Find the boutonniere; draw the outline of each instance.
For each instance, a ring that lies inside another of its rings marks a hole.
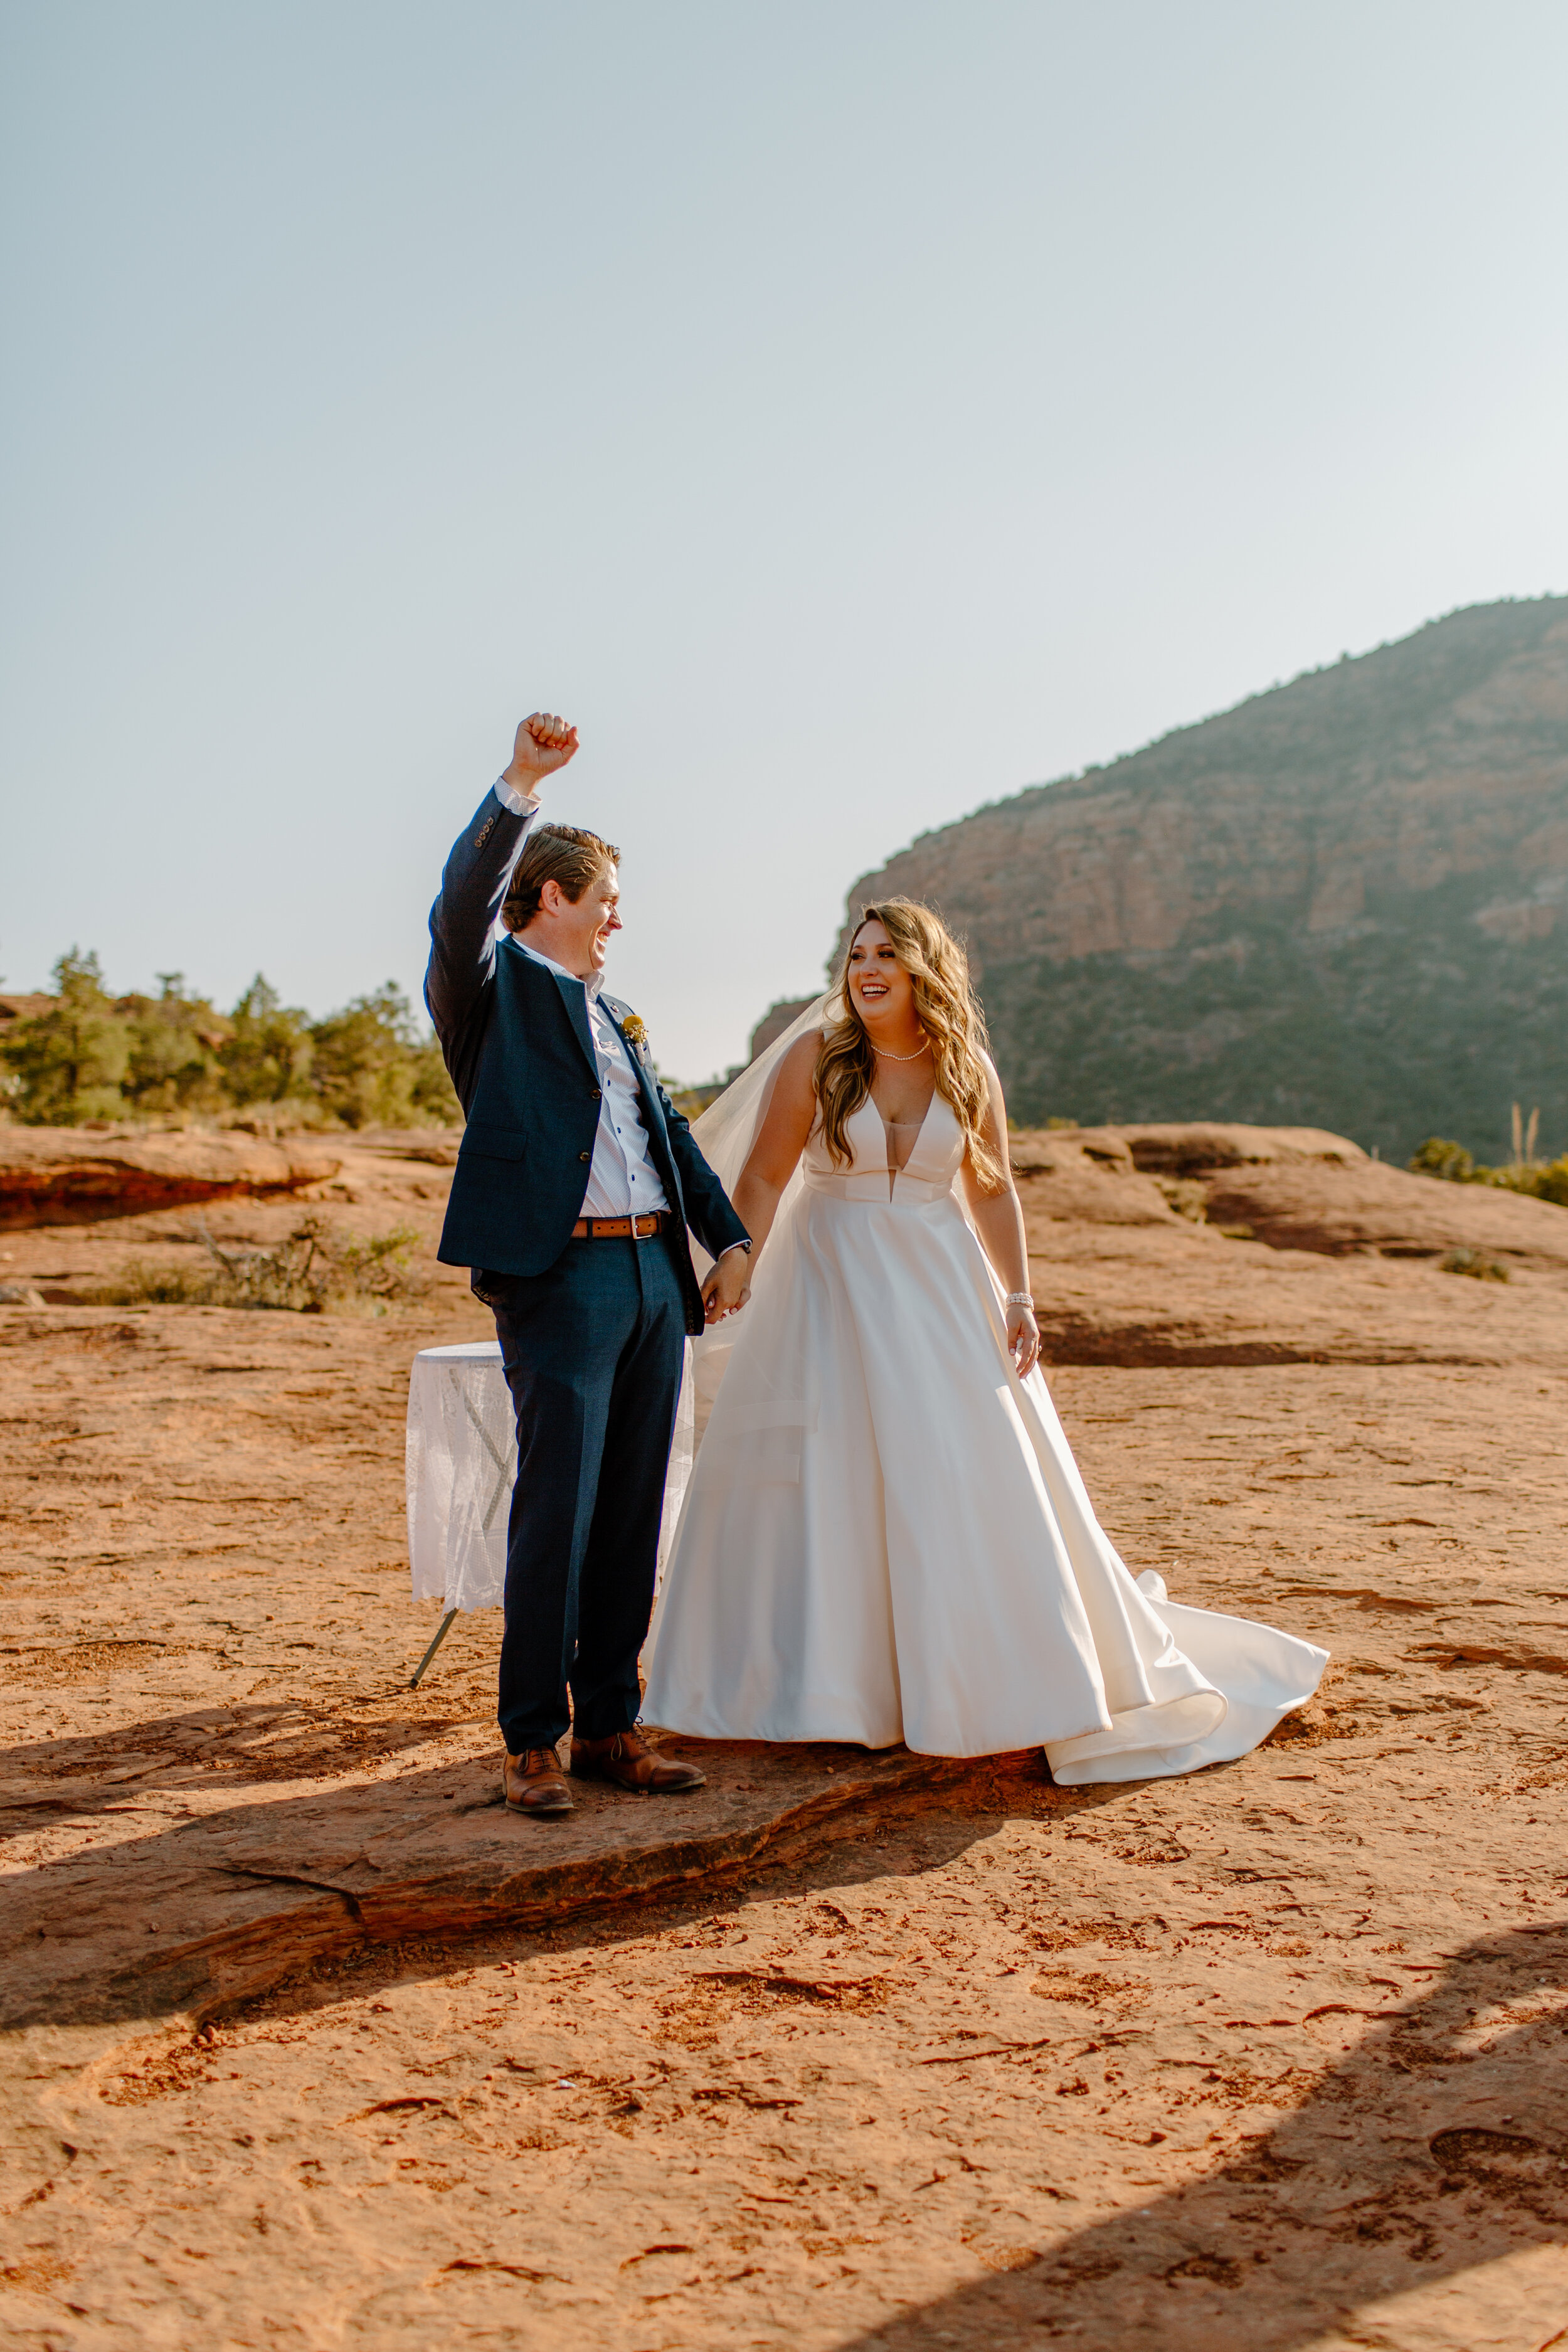
[[[641,1017],[635,1013],[627,1013],[621,1020],[622,1034],[629,1044],[640,1050],[646,1047],[647,1041],[647,1028]]]

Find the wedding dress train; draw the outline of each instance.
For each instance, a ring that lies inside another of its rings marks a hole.
[[[1152,1571],[1135,1580],[1101,1529],[1039,1370],[1020,1381],[1006,1353],[1002,1293],[954,1189],[964,1141],[952,1108],[935,1096],[905,1167],[891,1176],[881,1114],[868,1100],[848,1122],[852,1166],[836,1169],[816,1129],[762,1258],[683,1502],[656,1615],[643,1716],[651,1724],[710,1738],[847,1742],[961,1756],[1043,1746],[1058,1782],[1118,1781],[1175,1774],[1242,1755],[1314,1692],[1329,1654],[1308,1642],[1253,1622],[1171,1603]]]

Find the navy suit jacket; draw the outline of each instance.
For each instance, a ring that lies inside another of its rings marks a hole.
[[[599,1074],[581,984],[556,977],[493,928],[529,818],[507,810],[490,792],[449,853],[430,919],[432,946],[424,995],[467,1118],[438,1253],[441,1261],[503,1275],[530,1276],[544,1272],[563,1255],[583,1207],[600,1113]],[[713,1256],[748,1235],[658,1079],[647,1049],[624,1037],[627,1006],[602,994],[636,1070],[650,1155],[680,1228],[675,1252],[690,1332],[703,1328],[702,1302],[685,1229]]]

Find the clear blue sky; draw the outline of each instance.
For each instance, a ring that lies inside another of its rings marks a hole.
[[[770,999],[815,986],[849,883],[919,831],[1469,602],[1568,587],[1568,177],[1562,154],[1568,16],[1560,0],[1075,0],[585,1],[344,0],[15,0],[4,14],[3,731],[0,735],[0,986],[39,986],[62,947],[96,947],[121,989],[173,967],[226,1004],[258,968],[317,1012],[392,975],[416,994],[427,905],[446,846],[507,757],[515,719],[541,704],[577,719],[585,747],[549,805],[621,841],[627,926],[612,976],[645,1013],[664,1067],[692,1079],[732,1060]]]

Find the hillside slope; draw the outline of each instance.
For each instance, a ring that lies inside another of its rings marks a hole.
[[[1506,1154],[1510,1103],[1541,1104],[1542,1145],[1568,1145],[1568,597],[1472,607],[1427,625],[1407,639],[1297,679],[1083,777],[1031,789],[923,837],[854,886],[848,907],[897,891],[933,901],[970,940],[1013,1113],[1024,1122],[1063,1114],[1089,1122],[1209,1118],[1328,1127],[1402,1158],[1428,1132],[1457,1133],[1496,1158]]]

